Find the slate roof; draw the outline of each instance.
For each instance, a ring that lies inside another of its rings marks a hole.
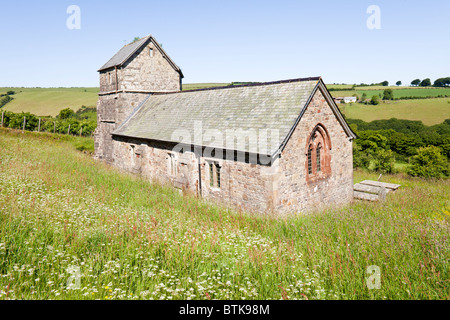
[[[152,41],[156,47],[168,61],[176,71],[180,73],[182,78],[183,76],[181,70],[170,58],[164,50],[160,46],[156,40],[150,35],[128,44],[123,47],[107,62],[98,70],[100,72],[104,70],[118,66],[119,67],[126,63],[130,59],[132,55],[143,47],[146,46],[149,41]]]
[[[186,132],[189,136],[192,145],[197,145],[269,155],[274,155],[287,140],[296,124],[300,119],[309,102],[322,80],[317,78],[298,79],[252,85],[204,89],[151,95],[114,131],[113,135],[172,142],[188,142],[174,133]],[[257,139],[245,139],[247,130],[254,130],[258,135],[261,129],[270,129],[279,130],[278,138],[268,145],[267,150],[257,148]],[[246,143],[231,146],[226,142],[227,130],[237,130],[237,136]],[[219,129],[223,136],[222,142],[204,136],[207,131]],[[200,144],[194,137],[195,128],[194,124],[201,120],[203,139]],[[354,136],[337,109],[350,137]]]

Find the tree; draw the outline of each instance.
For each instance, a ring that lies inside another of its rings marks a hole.
[[[381,82],[381,85],[384,86],[388,86],[389,84],[389,82],[388,81],[385,81]]]
[[[66,109],[61,110],[57,117],[57,118],[62,119],[67,119],[75,116],[75,112],[71,109],[70,108],[66,108]]]
[[[383,96],[383,100],[393,100],[394,96],[393,91],[392,89],[388,89],[384,90]]]
[[[398,86],[399,86],[403,83],[401,81],[397,81],[396,84]]]
[[[429,78],[425,78],[427,79],[422,80],[419,85],[423,87],[431,86],[431,82]]]
[[[442,87],[449,86],[450,84],[450,77],[445,77],[447,78],[439,78],[434,81],[434,86],[437,87]]]
[[[367,98],[367,94],[364,92],[361,97],[361,101],[364,102]]]
[[[133,42],[135,42],[141,39],[140,37],[134,37]]]
[[[377,95],[373,95],[375,96],[372,96],[370,103],[373,105],[378,105],[379,103],[379,97]]]
[[[450,176],[450,170],[449,165],[444,155],[441,154],[441,148],[434,146],[429,146],[427,147],[423,147],[418,149],[418,154],[411,159],[411,166],[407,169],[407,173],[413,176],[417,176],[429,178],[442,178]]]
[[[391,150],[379,149],[381,150],[377,150],[373,156],[374,170],[379,172],[386,173],[394,173],[394,169],[395,159],[394,154]]]
[[[413,86],[418,86],[420,84],[421,80],[420,79],[416,79],[412,81],[411,84]]]

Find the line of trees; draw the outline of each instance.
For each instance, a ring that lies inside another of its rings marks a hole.
[[[18,129],[24,129],[28,131],[40,131],[56,133],[78,135],[87,136],[91,136],[96,128],[97,124],[96,117],[96,108],[89,108],[84,106],[76,112],[69,108],[64,109],[55,117],[39,117],[28,112],[16,113],[5,111],[0,112],[3,119],[3,127]]]
[[[425,126],[421,121],[401,120],[393,118],[388,120],[376,120],[368,123],[358,119],[347,119],[353,131],[357,134],[358,138],[354,141],[353,150],[353,155],[354,167],[360,167],[381,172],[391,173],[395,172],[394,164],[396,160],[409,163],[407,173],[413,176],[417,176],[437,178],[444,178],[450,176],[450,168],[449,164],[450,154],[450,119],[446,119],[443,123],[432,126]]]
[[[445,87],[450,86],[450,77],[445,77],[443,78],[439,78],[434,81],[433,86],[436,87]],[[430,78],[426,78],[422,80],[418,79],[414,79],[411,83],[412,86],[416,86],[427,87],[432,85],[431,82]]]
[[[442,77],[444,78],[439,78],[434,81],[433,86],[429,77],[422,80],[420,79],[415,79],[411,82],[411,86],[417,86],[426,87],[430,86],[439,87],[445,87],[450,86],[450,77]],[[386,81],[381,81],[383,82],[369,84],[361,83],[358,85],[354,85],[354,87],[369,86],[388,86],[390,82]],[[402,81],[397,81],[395,84],[398,86],[402,85]],[[339,91],[346,90],[351,90],[349,89],[345,89],[341,88],[339,89],[334,89]]]

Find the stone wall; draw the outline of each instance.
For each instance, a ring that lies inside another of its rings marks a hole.
[[[149,94],[139,93],[123,93],[100,95],[97,105],[97,127],[94,134],[95,157],[98,159],[102,159],[108,162],[113,162],[113,147],[111,133],[113,131],[128,117],[135,108],[149,96]]]
[[[153,42],[149,42],[149,44],[134,54],[129,61],[119,72],[119,90],[144,90],[156,92],[163,92],[180,91],[180,75],[172,66],[159,50],[158,50]],[[150,57],[149,50],[151,50],[152,54]]]
[[[100,92],[109,92],[114,91],[117,89],[116,84],[118,81],[119,72],[117,72],[117,80],[116,77],[116,72],[113,68],[108,70],[102,71],[100,74]]]
[[[306,212],[318,209],[324,206],[348,203],[353,197],[352,144],[319,89],[313,98],[279,158],[270,166],[262,165],[222,158],[200,157],[201,183],[201,193],[203,198],[248,211],[262,213],[274,212],[281,215],[289,213]],[[200,192],[198,158],[194,152],[173,152],[174,145],[161,142],[114,136],[110,142],[113,146],[107,156],[114,160],[114,165],[124,170],[144,176],[148,179],[170,184],[176,188],[196,194]],[[308,177],[306,148],[310,134],[319,122],[326,129],[330,137],[331,147],[329,151],[330,163],[329,172],[316,178]],[[212,161],[220,165],[220,188],[210,185],[210,170],[209,165]]]
[[[153,42],[149,42],[146,46],[137,51],[125,65],[117,69],[117,76],[115,69],[108,69],[100,73],[100,88],[99,99],[97,105],[97,128],[94,134],[95,148],[95,157],[111,163],[115,160],[111,134],[131,113],[142,102],[148,97],[149,93],[142,92],[158,92],[179,91],[181,83],[180,75],[157,48]],[[150,55],[150,49],[152,49],[152,54]],[[118,82],[116,86],[116,78]]]
[[[302,118],[298,124],[281,155],[279,162],[278,172],[274,177],[274,195],[275,201],[274,205],[277,212],[281,213],[304,212],[310,211],[321,207],[347,203],[353,200],[353,173],[352,144],[324,97],[321,91],[317,90],[316,94],[310,102]],[[307,171],[307,140],[318,123],[323,125],[328,132],[331,142],[331,150],[329,150],[331,172],[316,179],[309,179]]]
[[[201,191],[202,197],[214,202],[233,206],[247,211],[264,212],[271,210],[271,194],[272,180],[271,176],[266,174],[272,168],[233,160],[200,157],[201,169]],[[113,137],[115,166],[127,171],[141,175],[150,180],[155,180],[161,183],[168,183],[177,188],[198,195],[200,187],[199,182],[198,159],[195,153],[190,151],[182,152],[174,152],[172,145],[160,142],[121,137]],[[220,163],[221,169],[220,173],[221,179],[220,188],[211,187],[209,165],[211,161]],[[172,155],[176,160],[175,164],[176,168],[173,172],[171,167]]]

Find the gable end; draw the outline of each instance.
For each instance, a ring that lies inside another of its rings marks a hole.
[[[281,154],[288,142],[298,124],[302,118],[307,108],[317,91],[319,89],[325,98],[328,104],[347,135],[350,141],[357,137],[355,133],[351,129],[345,120],[337,105],[335,104],[334,100],[323,82],[322,78],[320,78],[317,84],[311,93],[300,114],[296,120],[294,124],[280,146],[278,150],[274,153],[272,157],[274,158]]]

